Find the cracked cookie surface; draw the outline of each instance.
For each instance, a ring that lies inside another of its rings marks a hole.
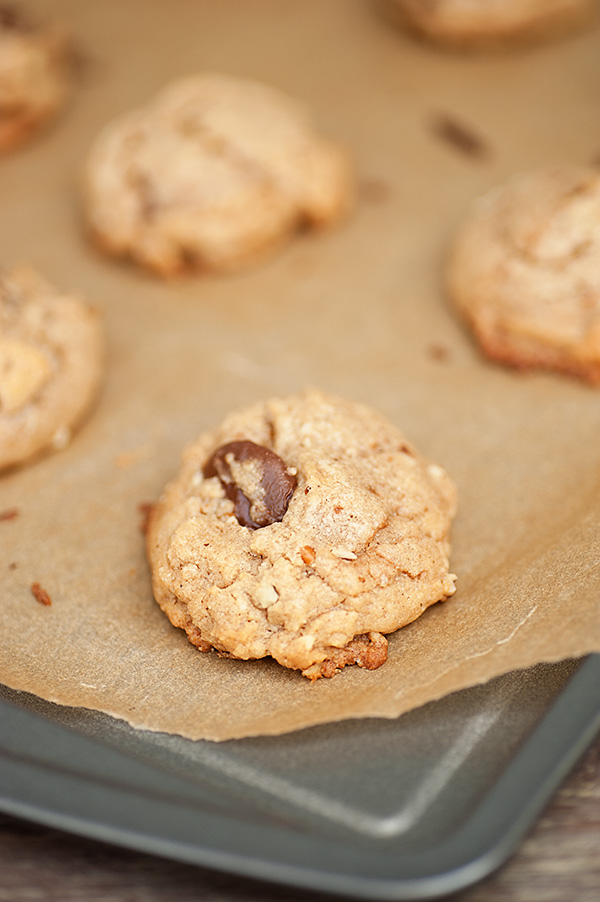
[[[23,462],[45,449],[58,449],[67,444],[74,428],[87,411],[97,393],[104,369],[104,341],[102,325],[98,315],[79,298],[56,290],[37,274],[27,269],[20,269],[9,275],[0,275],[0,470]]]
[[[42,125],[54,117],[63,106],[70,91],[73,78],[72,54],[70,40],[62,29],[54,25],[36,26],[27,21],[18,9],[9,4],[0,4],[0,151],[11,148],[23,142]]]
[[[166,488],[150,517],[147,546],[156,600],[173,624],[185,630],[191,642],[204,652],[213,647],[222,654],[244,659],[271,656],[286,667],[300,670],[311,679],[333,675],[347,663],[375,669],[387,659],[387,635],[419,617],[426,608],[454,593],[454,577],[449,571],[448,533],[456,502],[455,486],[442,468],[425,460],[393,425],[367,407],[311,390],[285,398],[269,400],[229,415],[219,428],[202,436],[184,452],[181,472]],[[232,480],[251,505],[270,512],[268,525],[242,525],[231,490]],[[254,461],[256,473],[236,475],[236,459]],[[214,463],[215,454],[228,464],[220,475]],[[265,450],[280,461],[263,464]],[[240,450],[239,445],[259,447],[262,451]]]
[[[492,359],[520,368],[547,368],[574,375],[597,385],[600,381],[600,177],[595,169],[581,167],[552,167],[519,175],[483,198],[474,206],[458,235],[449,258],[447,280],[450,297],[471,328],[485,353]]]
[[[186,270],[232,270],[256,262],[277,248],[289,235],[303,225],[325,226],[335,222],[347,211],[352,193],[352,179],[346,155],[335,145],[316,134],[306,108],[274,88],[250,80],[210,73],[187,77],[165,88],[151,104],[122,116],[102,130],[91,149],[84,173],[84,205],[91,236],[106,253],[129,257],[165,277]]]

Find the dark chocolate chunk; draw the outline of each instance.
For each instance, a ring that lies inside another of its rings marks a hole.
[[[296,476],[289,472],[283,460],[271,450],[249,440],[241,440],[228,443],[217,449],[203,467],[203,475],[208,478],[217,476],[223,485],[226,496],[233,501],[235,514],[240,524],[254,530],[282,520],[297,484]],[[238,485],[234,476],[235,471],[244,472],[244,464],[251,478],[244,480],[244,487]],[[232,466],[235,461],[241,468]]]

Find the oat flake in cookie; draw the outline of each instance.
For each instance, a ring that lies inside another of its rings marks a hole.
[[[93,144],[84,173],[84,208],[91,236],[104,251],[115,256],[127,256],[165,277],[187,270],[232,270],[251,264],[269,254],[302,225],[327,226],[337,221],[349,207],[352,180],[346,156],[339,148],[317,134],[306,108],[273,88],[254,81],[216,74],[202,74],[185,78],[166,88],[147,106],[124,115],[106,127]]]
[[[104,369],[104,331],[98,314],[77,297],[56,290],[31,270],[21,269],[9,275],[0,274],[0,470],[27,460],[43,450],[61,448],[69,442],[73,430],[87,411],[96,396]]]
[[[16,5],[0,2],[0,151],[11,148],[27,139],[44,124],[54,117],[63,106],[70,91],[73,78],[73,56],[70,39],[62,28],[52,25],[44,26],[31,24]]]
[[[472,329],[485,354],[495,360],[520,368],[547,368],[574,375],[598,385],[600,381],[600,176],[594,168],[555,166],[519,175],[478,201],[468,215],[456,238],[448,261],[447,282],[451,300]]]
[[[191,642],[204,652],[212,648],[225,655],[246,660],[271,656],[286,667],[300,670],[312,680],[332,676],[349,663],[375,670],[387,659],[387,635],[419,617],[426,608],[454,593],[454,577],[449,571],[448,533],[456,502],[455,486],[442,468],[425,460],[397,429],[372,409],[312,390],[289,397],[269,400],[229,415],[218,429],[203,435],[184,452],[181,472],[167,487],[151,514],[147,542],[155,598],[173,624],[185,630]]]

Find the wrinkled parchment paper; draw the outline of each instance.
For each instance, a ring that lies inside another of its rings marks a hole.
[[[81,83],[61,120],[33,144],[0,159],[0,248],[3,267],[30,262],[62,288],[80,290],[104,312],[110,348],[107,385],[91,418],[66,450],[0,478],[0,529],[0,681],[52,701],[105,711],[138,727],[218,740],[256,734],[273,734],[351,717],[390,716],[513,669],[600,650],[600,392],[577,382],[548,374],[518,374],[485,362],[448,307],[439,280],[447,241],[471,200],[515,171],[551,161],[587,163],[600,157],[600,31],[596,28],[541,48],[490,57],[449,56],[412,41],[389,25],[370,2],[294,0],[122,0],[95,4],[57,0],[30,4],[35,13],[61,19],[72,27],[86,60]],[[182,446],[233,408],[309,384],[378,407],[431,458],[445,466],[459,485],[460,511],[453,530],[452,568],[458,575],[458,593],[391,638],[389,661],[375,673],[353,668],[315,685],[269,661],[243,663],[200,654],[167,621],[152,599],[138,506],[154,499],[177,469]],[[323,235],[302,234],[263,266],[232,277],[195,277],[165,284],[128,265],[104,259],[89,246],[81,229],[77,177],[92,137],[109,118],[149,98],[167,81],[205,68],[263,79],[309,103],[324,131],[345,144],[354,158],[360,181],[358,208],[344,227]],[[50,594],[51,606],[38,604],[29,589],[36,581]],[[456,141],[457,125],[478,140]]]

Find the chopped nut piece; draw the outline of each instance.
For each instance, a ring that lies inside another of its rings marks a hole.
[[[304,563],[308,566],[312,565],[316,559],[316,554],[315,549],[310,546],[306,545],[301,548],[299,552],[302,559]]]
[[[256,601],[261,607],[266,608],[277,602],[279,598],[279,594],[274,586],[269,583],[262,583],[257,588],[254,596]]]
[[[340,547],[335,547],[331,549],[331,553],[336,557],[346,560],[357,560],[357,555],[353,551]]]

